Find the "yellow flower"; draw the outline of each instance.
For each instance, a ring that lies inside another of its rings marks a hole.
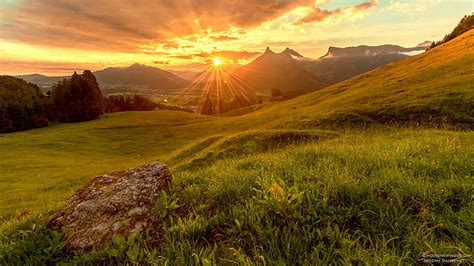
[[[270,188],[269,191],[273,197],[278,198],[283,197],[285,192],[283,188],[278,184],[277,183],[273,183]]]

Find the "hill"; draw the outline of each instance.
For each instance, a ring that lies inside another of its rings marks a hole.
[[[136,112],[109,114],[98,120],[77,124],[58,124],[51,127],[9,134],[0,139],[0,180],[2,184],[0,196],[0,261],[4,264],[13,264],[26,261],[33,264],[69,263],[74,264],[154,263],[201,264],[211,263],[312,264],[418,264],[430,254],[472,254],[472,162],[473,132],[452,129],[473,127],[473,92],[474,71],[468,67],[474,60],[474,31],[472,30],[425,53],[390,64],[335,85],[278,104],[268,105],[240,116],[219,117],[168,111]],[[167,209],[155,234],[141,237],[118,238],[106,249],[73,256],[64,253],[60,235],[46,227],[49,215],[69,195],[93,176],[115,170],[124,169],[157,159],[169,165],[174,173],[173,185],[158,203]]]
[[[473,129],[474,120],[474,94],[472,88],[474,77],[473,69],[465,66],[473,65],[474,59],[474,30],[471,30],[447,43],[419,55],[395,62],[308,95],[304,95],[258,112],[263,120],[271,121],[291,110],[291,118],[286,122],[298,127],[337,126],[344,124],[399,123],[429,124],[434,125],[451,124]]]
[[[174,91],[184,88],[189,82],[168,71],[153,67],[139,64],[135,64],[128,67],[122,68],[109,68],[93,72],[102,88],[103,89],[108,90],[120,87],[124,88],[126,90],[144,90],[157,92],[162,91]],[[36,74],[24,75],[17,76],[29,82],[37,84],[43,87],[43,90],[48,90],[52,85],[58,81],[68,77],[64,76],[52,77]]]
[[[22,79],[28,82],[35,84],[41,88],[43,92],[48,92],[46,91],[50,90],[51,86],[55,83],[66,78],[69,78],[69,76],[57,76],[51,77],[39,74],[31,74],[27,75],[23,75],[15,76]]]
[[[154,67],[138,64],[134,64],[126,68],[109,68],[94,72],[94,74],[100,84],[114,86],[126,85],[131,86],[146,86],[153,90],[159,91],[160,90],[175,90],[183,88],[189,83],[170,72]]]

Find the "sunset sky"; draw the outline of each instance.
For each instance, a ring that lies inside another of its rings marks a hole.
[[[72,71],[86,69],[97,70],[112,66],[126,66],[137,63],[168,69],[208,62],[216,53],[228,63],[245,63],[254,58],[268,46],[277,52],[288,46],[308,57],[317,58],[324,54],[329,46],[345,47],[365,44],[369,45],[396,44],[408,47],[427,40],[438,40],[453,29],[462,17],[473,12],[473,0],[440,1],[436,0],[401,1],[381,0],[338,0],[334,1],[318,0],[175,0],[157,0],[153,1],[135,0],[0,0],[0,74],[14,74],[37,73],[49,75],[69,75]]]

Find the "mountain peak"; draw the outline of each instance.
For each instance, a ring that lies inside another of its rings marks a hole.
[[[147,67],[147,66],[142,64],[136,63],[133,64],[127,68],[131,69],[135,69]]]
[[[416,51],[424,50],[424,46],[419,46],[415,47],[407,48],[396,45],[385,44],[385,45],[374,46],[362,45],[350,47],[341,48],[337,47],[332,47],[334,46],[329,47],[328,52],[321,58],[340,57],[367,57],[383,55],[396,54],[411,52]]]
[[[416,47],[430,47],[432,43],[432,41],[429,41],[427,40],[417,45]]]
[[[274,52],[269,48],[271,47],[267,47],[264,53],[265,54],[274,54]]]
[[[288,47],[281,53],[286,54],[287,54],[291,56],[296,57],[302,58],[304,56],[302,55],[296,51]]]

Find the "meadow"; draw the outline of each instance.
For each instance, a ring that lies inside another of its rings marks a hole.
[[[126,261],[187,264],[192,263],[330,263],[415,263],[421,259],[422,254],[435,253],[455,253],[470,254],[472,246],[472,195],[474,191],[472,170],[473,136],[472,132],[458,132],[424,129],[390,129],[350,130],[340,133],[325,131],[294,131],[290,134],[283,134],[288,144],[280,147],[282,131],[270,131],[250,138],[232,134],[228,137],[219,136],[204,139],[197,144],[183,136],[179,137],[190,144],[170,153],[175,146],[162,145],[163,132],[148,125],[140,129],[150,133],[148,137],[132,142],[133,135],[120,134],[122,128],[105,134],[120,144],[120,152],[110,150],[110,144],[95,135],[96,140],[101,148],[95,151],[96,156],[81,159],[80,154],[73,154],[65,148],[53,155],[39,157],[35,168],[45,176],[59,176],[55,178],[32,177],[18,180],[10,186],[20,188],[2,194],[3,206],[9,207],[3,211],[2,253],[4,261],[56,262],[60,261],[73,262],[113,263]],[[159,200],[163,204],[155,211],[164,218],[159,230],[159,242],[155,246],[142,239],[112,245],[106,249],[71,258],[60,253],[47,253],[42,248],[62,247],[58,237],[44,227],[49,213],[91,176],[113,170],[125,168],[155,159],[167,162],[174,171],[173,189]],[[68,143],[85,138],[84,133],[92,129],[83,126],[82,130],[69,131]],[[113,125],[113,119],[141,115],[123,113],[102,119]],[[69,166],[50,169],[53,160],[57,160]],[[145,114],[163,118],[167,112],[158,111]],[[15,194],[23,193],[23,201],[8,200]],[[44,143],[30,144],[30,151],[44,147]],[[27,176],[31,168],[24,167],[16,170]],[[128,149],[133,150],[131,154],[118,156]],[[155,149],[163,152],[161,158],[157,158]],[[131,252],[135,247],[141,247],[136,255]],[[197,119],[191,115],[188,122],[192,124]],[[235,150],[230,143],[244,148]],[[57,130],[65,133],[61,124]]]
[[[11,264],[80,263],[221,264],[253,263],[258,264],[411,264],[423,262],[423,257],[433,253],[466,255],[465,261],[472,261],[473,234],[474,150],[474,92],[472,88],[474,69],[466,67],[474,61],[474,29],[456,39],[418,56],[394,63],[322,90],[281,103],[249,108],[223,116],[208,116],[172,111],[131,112],[108,114],[95,121],[73,124],[57,124],[44,128],[0,135],[0,238],[0,263]],[[45,228],[48,219],[64,200],[91,177],[111,171],[121,170],[155,160],[168,164],[174,175],[171,191],[161,194],[154,211],[163,221],[148,235],[115,238],[110,246],[78,256],[64,254],[60,234]]]

